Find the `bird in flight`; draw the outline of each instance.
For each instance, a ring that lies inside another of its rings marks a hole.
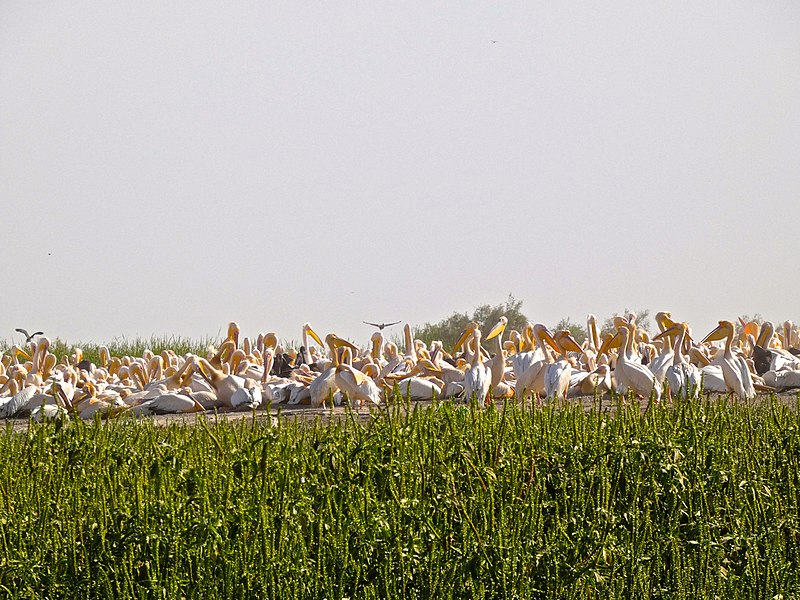
[[[26,344],[30,342],[33,338],[39,335],[43,335],[43,331],[38,331],[31,334],[29,334],[26,330],[21,328],[18,328],[14,330],[20,333],[26,337],[26,341],[25,342]]]
[[[368,322],[364,321],[364,323],[378,328],[381,332],[384,328],[392,326],[397,324],[401,322],[402,321],[399,321],[391,323],[380,323],[382,324]]]

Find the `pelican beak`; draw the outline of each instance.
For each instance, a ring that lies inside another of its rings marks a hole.
[[[745,335],[753,335],[753,337],[757,339],[759,336],[759,326],[756,322],[752,321],[743,325],[744,329]]]
[[[306,328],[306,332],[320,345],[318,346],[324,347],[324,345],[322,341],[318,335],[311,327],[308,323],[305,327]]]
[[[670,326],[662,332],[657,335],[653,338],[654,341],[659,340],[671,335],[680,333],[680,326],[673,322]]]
[[[442,376],[442,370],[434,365],[430,360],[426,359],[421,359],[414,368],[418,368],[420,373],[421,372],[428,374],[434,373],[437,376]]]
[[[15,351],[17,359],[18,358],[22,357],[26,360],[32,360],[32,356],[25,351],[21,348],[16,346]]]
[[[559,347],[550,331],[546,328],[542,328],[541,333],[542,339],[550,345],[555,352],[560,353],[561,351],[560,347]]]
[[[598,356],[602,355],[608,352],[610,349],[619,347],[621,343],[621,338],[618,332],[613,336],[605,338],[598,352]]]
[[[240,329],[236,322],[231,321],[228,326],[228,330],[226,339],[234,342],[238,347],[238,340]]]
[[[507,325],[507,318],[504,317],[499,320],[497,324],[493,327],[486,337],[485,340],[490,340],[502,333],[503,333]]]
[[[352,351],[357,353],[359,351],[358,347],[357,347],[350,342],[334,334],[330,334],[332,337],[332,345],[336,348],[347,347]]]
[[[728,329],[721,324],[707,335],[700,343],[704,343],[710,341],[716,341],[724,339],[728,334]]]
[[[473,327],[468,327],[462,334],[454,347],[453,354],[455,354],[458,350],[474,332]]]
[[[569,334],[561,338],[561,344],[566,350],[576,352],[582,353],[583,350],[574,338]]]

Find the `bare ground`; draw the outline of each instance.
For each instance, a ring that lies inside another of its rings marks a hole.
[[[143,421],[149,421],[161,427],[176,423],[195,424],[201,414],[210,425],[222,420],[231,421],[251,420],[255,419],[262,423],[269,419],[274,424],[279,419],[297,420],[311,424],[317,422],[325,424],[332,420],[355,419],[362,423],[386,413],[387,406],[365,406],[357,410],[341,406],[330,408],[315,408],[299,405],[277,405],[269,408],[243,412],[213,412],[186,414],[172,414],[149,417],[138,417]],[[581,403],[585,411],[598,410],[613,413],[616,409],[618,400],[608,397],[598,398],[588,397],[569,399],[568,404]],[[796,391],[777,394],[782,403],[793,408],[800,408],[800,394]],[[27,430],[30,422],[27,418],[7,419],[6,431],[20,432]],[[432,406],[432,401],[415,401],[398,407],[404,411],[419,406]],[[769,398],[766,393],[750,402],[758,404]],[[641,410],[647,410],[648,400],[638,400]],[[710,394],[714,397],[727,396],[720,394]],[[459,400],[454,403],[464,404]]]

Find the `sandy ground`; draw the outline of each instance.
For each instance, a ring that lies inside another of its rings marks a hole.
[[[386,413],[387,406],[365,406],[358,410],[348,409],[342,406],[330,408],[312,408],[300,405],[278,405],[265,409],[259,409],[255,411],[216,413],[173,414],[149,417],[139,417],[143,421],[151,421],[155,424],[164,426],[175,423],[194,424],[201,415],[211,424],[221,420],[235,421],[256,419],[263,422],[268,419],[274,424],[279,419],[299,420],[312,424],[316,422],[326,423],[332,419],[356,418],[362,423]],[[590,397],[575,398],[567,401],[571,404],[581,403],[586,412],[595,409],[614,413],[618,401],[606,396],[600,400]],[[7,419],[6,431],[26,431],[29,425],[29,419]],[[780,400],[788,406],[795,408],[800,407],[797,391],[777,394]],[[411,408],[418,406],[423,407],[432,405],[431,401],[411,402]],[[770,397],[765,394],[759,396],[752,402],[757,403]],[[648,401],[640,400],[640,409],[646,410]],[[407,410],[406,406],[400,406],[401,410]],[[712,394],[713,397],[721,394]]]

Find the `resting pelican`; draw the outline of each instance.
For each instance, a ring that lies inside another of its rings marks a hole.
[[[442,370],[427,359],[422,359],[406,373],[395,375],[391,374],[386,377],[385,384],[387,389],[392,382],[397,386],[402,397],[413,401],[426,400],[431,400],[435,397],[441,397],[444,386]],[[392,390],[388,390],[386,396],[390,394]]]
[[[570,379],[567,396],[571,397],[592,395],[596,393],[601,396],[612,389],[611,370],[608,365],[602,364],[597,367],[591,372],[573,370]]]
[[[332,364],[316,377],[309,386],[310,400],[311,406],[315,407],[324,406],[327,400],[335,395],[339,388],[335,379],[336,369],[340,365],[338,354],[340,348],[347,347],[356,352],[359,351],[354,345],[333,333],[326,335],[325,341],[329,349],[332,360]]]
[[[380,390],[373,380],[362,372],[356,369],[349,364],[352,360],[351,347],[345,347],[343,360],[335,369],[335,382],[339,389],[343,391],[349,398],[353,408],[360,408],[365,401],[380,404],[382,399]]]
[[[703,339],[702,343],[725,339],[724,353],[717,361],[722,371],[724,381],[728,390],[734,393],[741,399],[752,399],[756,394],[751,374],[746,363],[742,357],[733,355],[732,346],[735,329],[732,322],[724,320],[719,321],[719,325]]]
[[[199,357],[194,357],[199,372],[215,390],[218,399],[226,406],[233,408],[254,408],[260,404],[262,393],[257,381],[230,374],[226,374],[220,370],[213,367],[206,359]]]
[[[471,337],[474,345],[474,350],[470,366],[465,373],[464,382],[465,397],[467,401],[471,400],[474,396],[480,403],[486,403],[489,399],[489,395],[491,384],[491,372],[484,362],[481,350],[481,333],[477,323],[472,321],[468,326],[456,344],[454,352]]]

